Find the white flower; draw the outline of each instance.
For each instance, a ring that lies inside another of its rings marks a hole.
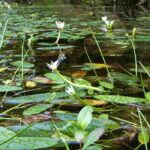
[[[74,95],[75,94],[75,90],[74,90],[73,86],[69,85],[71,86],[67,87],[67,89],[65,91],[70,95]]]
[[[59,30],[62,30],[64,28],[65,22],[57,21],[56,20],[56,25]]]
[[[102,20],[105,24],[107,29],[112,29],[114,22],[114,20],[110,21],[111,20],[108,20],[107,16],[102,17]]]
[[[49,67],[52,71],[58,68],[58,67],[62,60],[63,61],[65,58],[66,60],[65,54],[64,54],[61,52],[58,57],[58,58],[55,62],[51,61],[51,64],[48,64],[47,62],[48,69]]]
[[[48,64],[47,62],[48,69],[49,67],[52,71],[58,68],[60,62],[59,61],[59,60],[54,61],[56,62],[51,61],[51,64]]]
[[[102,18],[103,19],[101,20],[105,22],[107,20],[107,16],[103,16]]]

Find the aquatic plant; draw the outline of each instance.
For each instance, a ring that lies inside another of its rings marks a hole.
[[[104,31],[111,31],[113,28],[114,20],[111,21],[110,19],[109,21],[107,16],[103,16],[102,19],[102,20],[105,24],[104,29],[103,27]]]
[[[61,32],[61,31],[64,27],[65,26],[65,22],[57,21],[56,20],[56,25],[59,31],[58,34],[57,38],[55,42],[57,45],[58,43],[60,38]]]

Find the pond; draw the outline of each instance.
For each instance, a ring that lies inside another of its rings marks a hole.
[[[25,3],[16,3],[11,1],[10,3],[0,2],[0,74],[0,95],[1,99],[0,116],[0,149],[14,150],[32,150],[36,149],[40,150],[57,149],[75,149],[92,150],[109,149],[113,150],[128,149],[147,149],[150,147],[149,142],[150,119],[149,115],[150,89],[150,64],[149,60],[150,56],[150,6],[149,2],[137,3],[125,1],[97,1],[51,0],[38,0]]]

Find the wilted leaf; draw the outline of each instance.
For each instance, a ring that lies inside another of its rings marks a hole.
[[[85,99],[83,100],[85,104],[92,106],[106,105],[107,103],[108,102],[101,100],[89,99]]]
[[[51,118],[50,115],[38,114],[39,115],[28,116],[22,119],[22,121],[26,124],[30,124],[36,122],[49,120]]]
[[[52,81],[47,78],[43,77],[37,77],[39,76],[32,78],[33,81],[37,83],[46,84],[52,84],[54,82]]]
[[[29,88],[33,88],[36,87],[36,83],[32,81],[26,81],[25,86]]]
[[[85,76],[86,75],[86,71],[77,71],[72,73],[72,77],[76,78],[80,78]]]

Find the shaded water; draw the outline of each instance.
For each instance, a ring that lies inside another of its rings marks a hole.
[[[144,97],[143,90],[140,81],[134,83],[134,79],[127,76],[129,71],[133,76],[135,73],[135,69],[133,47],[125,34],[127,33],[131,35],[134,27],[136,28],[136,35],[135,44],[137,56],[137,60],[141,62],[147,69],[150,73],[149,63],[150,53],[149,48],[150,50],[150,24],[149,5],[143,6],[117,4],[119,5],[110,5],[103,2],[83,2],[55,1],[46,1],[42,0],[32,5],[24,5],[16,6],[14,5],[12,10],[4,9],[6,8],[0,9],[0,17],[2,24],[5,24],[7,19],[9,20],[3,44],[1,55],[2,59],[1,63],[3,67],[7,67],[7,71],[1,74],[1,81],[8,79],[11,79],[16,68],[10,64],[12,62],[16,60],[21,60],[22,56],[22,51],[27,52],[29,48],[28,41],[31,35],[33,36],[32,43],[32,49],[29,50],[28,55],[25,60],[34,64],[35,66],[24,74],[24,85],[26,81],[38,76],[43,77],[43,74],[49,72],[46,63],[50,63],[51,60],[56,60],[59,54],[59,50],[56,45],[52,45],[56,40],[58,32],[55,26],[55,21],[60,20],[65,22],[65,28],[62,32],[59,44],[65,47],[61,49],[66,56],[66,60],[61,63],[59,69],[66,75],[71,76],[82,68],[87,73],[84,77],[92,82],[96,81],[98,77],[95,77],[93,70],[87,71],[89,68],[83,63],[89,63],[88,57],[85,51],[86,48],[93,63],[104,63],[99,52],[95,41],[92,35],[91,29],[92,29],[101,48],[107,64],[111,66],[110,71],[115,84],[115,89],[109,93],[118,95],[117,94],[140,97]],[[112,105],[108,107],[119,111],[117,112],[111,112],[110,115],[137,123],[136,116],[131,115],[136,113],[136,106],[119,106],[119,108]],[[38,86],[32,89],[26,87],[20,92],[14,92],[5,94],[6,100],[10,97],[21,96],[59,90],[60,89],[51,89],[53,86],[45,84],[39,84]],[[115,20],[113,32],[107,33],[102,30],[104,24],[101,20],[101,17],[106,15],[111,20]],[[146,91],[150,91],[150,80],[142,67],[138,63],[139,75],[139,79],[141,72]],[[128,144],[123,138],[123,141],[119,140],[114,142],[111,146],[111,149],[127,149],[127,146],[122,146]],[[109,81],[105,67],[101,69],[97,69],[96,71],[101,80],[105,81]],[[19,78],[21,78],[20,72],[15,78],[15,84],[20,84]],[[7,125],[16,124],[10,121],[8,122],[2,122],[1,125]],[[17,116],[22,117],[22,113],[21,115],[14,111],[10,116]],[[137,141],[133,141],[130,146],[137,147]],[[122,131],[117,134],[113,133],[112,138],[114,138],[118,135],[122,135]],[[2,112],[8,109],[7,107],[12,107],[7,105],[3,108]],[[69,110],[69,105],[61,109]],[[114,144],[115,142],[118,144],[121,143],[121,147]],[[72,111],[76,111],[81,108],[76,108]],[[111,138],[106,135],[105,139]],[[149,112],[148,107],[145,114]],[[4,93],[0,96],[3,97]],[[71,48],[67,48],[68,45]],[[120,76],[124,76],[121,79]]]

